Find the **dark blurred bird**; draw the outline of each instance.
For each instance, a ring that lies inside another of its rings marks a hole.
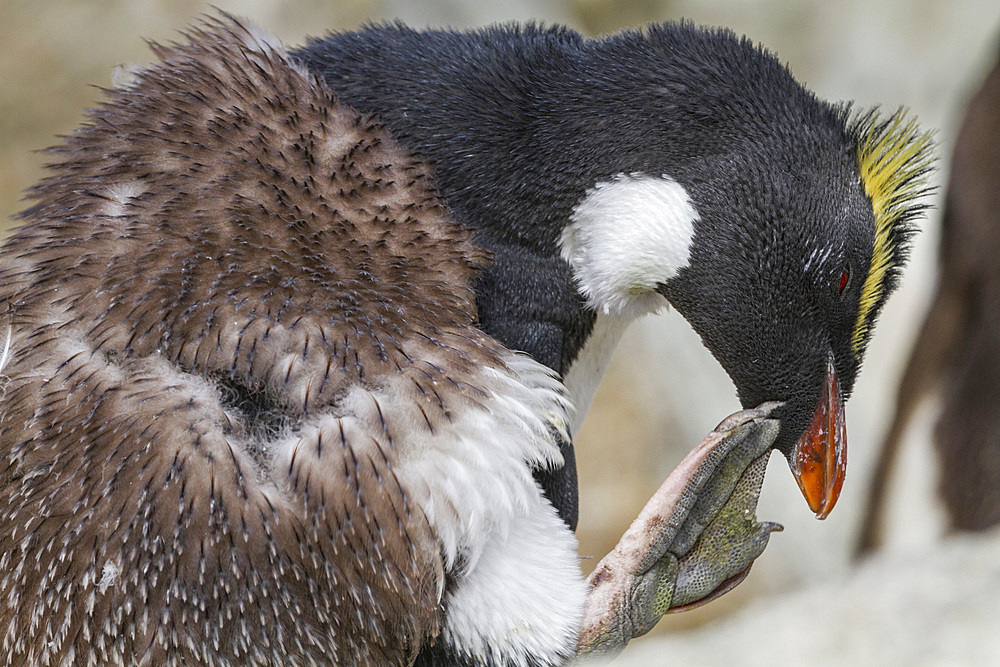
[[[879,309],[897,283],[929,158],[929,139],[899,112],[887,119],[820,102],[769,54],[728,32],[666,24],[589,41],[566,29],[510,26],[463,33],[383,26],[330,36],[290,54],[266,34],[226,17],[189,31],[187,43],[153,49],[161,61],[139,71],[52,153],[51,174],[30,192],[34,203],[0,253],[4,394],[0,412],[0,655],[10,664],[100,663],[556,665],[575,653],[586,593],[575,554],[576,486],[571,437],[625,325],[670,303],[686,317],[732,378],[745,407],[776,400],[780,430],[739,430],[766,411],[726,423],[754,452],[739,465],[683,472],[679,509],[660,520],[661,548],[646,565],[624,619],[639,633],[668,607],[687,605],[725,588],[763,548],[742,470],[763,471],[753,442],[784,452],[814,512],[825,517],[838,497],[846,463],[844,411]],[[720,569],[684,570],[691,554]]]
[[[922,400],[933,393],[939,395],[943,405],[933,434],[940,467],[940,490],[952,529],[980,531],[1000,523],[1000,357],[1000,266],[995,259],[1000,255],[1000,65],[993,69],[969,105],[955,145],[942,224],[938,286],[900,384],[895,415],[878,460],[858,552],[867,552],[880,543],[887,486],[905,429]]]

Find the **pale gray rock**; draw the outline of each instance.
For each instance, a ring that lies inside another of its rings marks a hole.
[[[731,616],[691,631],[675,633],[666,637],[633,642],[614,667],[652,667],[663,665],[770,667],[785,665],[836,666],[963,666],[1000,664],[1000,630],[996,621],[1000,605],[1000,531],[977,535],[961,535],[942,541],[936,548],[882,553],[861,564],[856,570],[812,587],[760,599]]]

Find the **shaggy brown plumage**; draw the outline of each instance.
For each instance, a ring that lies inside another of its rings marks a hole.
[[[378,121],[338,104],[329,88],[249,29],[227,18],[190,32],[186,44],[153,47],[161,62],[137,73],[52,153],[51,175],[30,192],[35,202],[0,254],[0,342],[11,333],[0,414],[0,656],[5,665],[76,662],[279,663],[324,659],[342,664],[405,664],[440,631],[444,561],[427,518],[397,473],[397,460],[407,453],[375,397],[367,410],[337,411],[351,387],[381,388],[389,375],[404,379],[417,422],[405,427],[430,432],[450,420],[453,408],[476,401],[475,373],[482,364],[501,365],[501,347],[476,329],[471,279],[484,258],[466,231],[449,221],[422,163],[396,145]],[[267,446],[283,436],[297,442],[280,462]],[[323,411],[339,418],[318,426],[308,420]]]

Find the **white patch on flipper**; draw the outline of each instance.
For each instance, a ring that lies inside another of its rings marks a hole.
[[[561,239],[562,256],[573,269],[580,291],[593,309],[601,313],[634,317],[661,307],[665,301],[654,292],[657,285],[674,277],[689,261],[695,222],[699,217],[684,187],[667,176],[658,177],[637,173],[618,175],[591,188],[573,211]]]
[[[597,388],[605,374],[615,351],[626,329],[631,323],[631,319],[618,316],[598,315],[590,335],[565,374],[563,381],[572,402],[576,409],[569,430],[571,436],[575,436],[583,422],[591,405]]]
[[[527,513],[514,519],[505,534],[496,533],[491,536],[476,567],[472,569],[445,601],[447,617],[443,635],[449,646],[485,665],[561,664],[575,649],[587,588],[580,574],[575,537],[539,492]]]

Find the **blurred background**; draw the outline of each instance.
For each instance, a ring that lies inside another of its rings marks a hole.
[[[953,146],[968,103],[1000,55],[1000,4],[993,0],[902,0],[815,2],[788,0],[637,0],[633,2],[594,0],[460,2],[456,0],[216,0],[217,7],[249,17],[292,45],[331,29],[350,29],[365,22],[399,18],[411,24],[465,27],[513,19],[565,23],[591,36],[651,21],[691,19],[700,24],[727,26],[768,46],[812,91],[829,100],[855,100],[859,106],[910,107],[925,127],[937,128],[941,155],[932,210],[922,225],[902,287],[885,309],[848,410],[850,472],[838,507],[824,523],[813,520],[782,458],[773,457],[757,515],[784,524],[746,582],[732,593],[702,609],[667,617],[649,637],[633,642],[619,664],[1000,665],[1000,536],[981,520],[975,533],[955,533],[955,510],[946,511],[940,499],[938,456],[931,442],[946,391],[927,381],[932,390],[909,398],[907,418],[897,424],[898,455],[885,478],[880,527],[863,560],[854,553],[869,516],[866,505],[882,444],[894,416],[899,381],[936,290],[941,217]],[[668,472],[718,421],[739,407],[729,380],[680,317],[670,312],[643,321],[627,334],[577,441],[581,483],[580,550],[586,572],[607,552]],[[1,0],[0,15],[0,220],[22,208],[21,192],[40,177],[45,156],[35,150],[54,144],[56,134],[71,132],[118,64],[146,62],[149,53],[143,40],[167,41],[211,6],[192,0]],[[985,122],[1000,137],[1000,98]],[[1000,451],[983,454],[986,468],[1000,465]],[[944,376],[936,366],[925,376]]]

